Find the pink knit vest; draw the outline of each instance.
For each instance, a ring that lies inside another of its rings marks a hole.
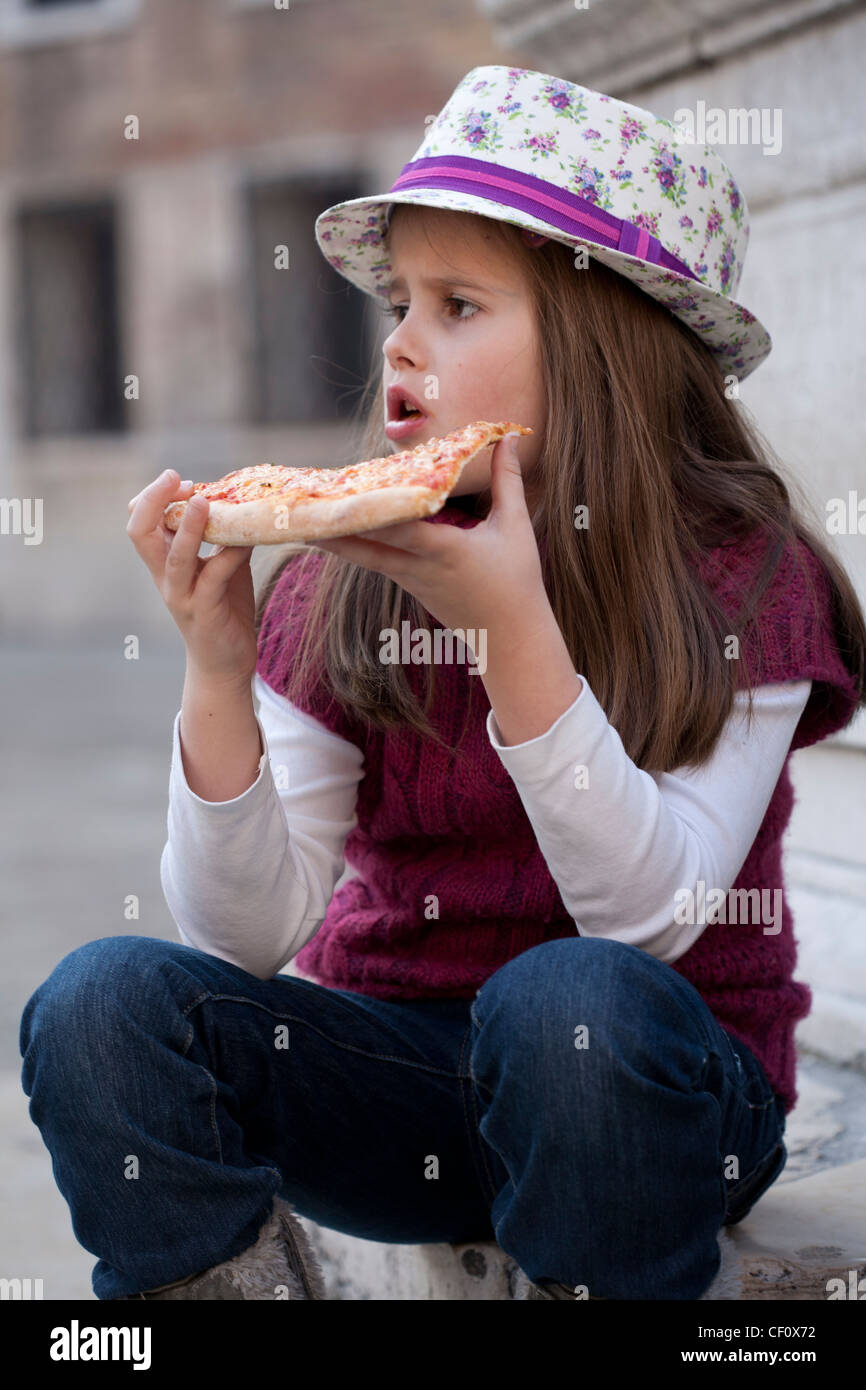
[[[470,680],[474,683],[472,720],[458,752],[452,753],[411,731],[372,730],[338,705],[315,672],[295,704],[362,749],[366,758],[356,806],[357,824],[346,840],[345,857],[358,874],[335,891],[320,929],[294,959],[300,973],[321,984],[385,998],[471,998],[489,976],[511,958],[537,944],[577,932],[540,851],[514,783],[489,742],[484,721],[490,707],[481,678],[458,661],[435,668],[437,697],[428,717],[453,749],[462,728]],[[694,946],[671,967],[693,983],[721,1025],[751,1048],[788,1111],[796,1102],[794,1029],[811,1008],[811,989],[793,978],[797,949],[782,876],[782,837],[794,806],[788,755],[762,823],[732,889],[769,890],[765,901],[774,902],[773,889],[783,890],[780,932],[766,935],[754,912],[740,913],[750,920],[707,924]],[[792,741],[791,752],[821,740],[848,723],[857,708],[856,681],[843,662],[835,638],[826,571],[811,551],[799,544],[819,596],[814,605],[790,554],[784,555],[740,654],[754,685],[810,678],[815,684]],[[296,582],[300,566],[290,560],[270,597],[259,634],[257,672],[276,693],[284,694],[309,587]],[[699,563],[725,612],[738,613],[764,552],[759,538],[715,547]],[[441,524],[476,525],[478,520],[451,503],[430,519]],[[406,666],[407,678],[422,699],[427,668]],[[428,917],[431,894],[438,898],[438,919]],[[753,641],[759,625],[763,650]],[[321,552],[308,562],[317,569]]]

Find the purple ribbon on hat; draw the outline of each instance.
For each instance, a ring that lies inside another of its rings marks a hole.
[[[686,263],[666,250],[657,238],[646,230],[601,208],[582,197],[543,179],[488,161],[453,155],[428,157],[409,162],[403,168],[389,191],[394,192],[410,187],[441,189],[477,195],[520,210],[568,234],[588,239],[602,246],[625,253],[696,280],[700,279]]]

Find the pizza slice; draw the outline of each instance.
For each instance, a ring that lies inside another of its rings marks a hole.
[[[265,463],[239,469],[214,482],[195,483],[193,491],[206,497],[211,505],[202,540],[219,545],[262,545],[340,537],[438,513],[472,457],[511,432],[526,435],[534,433],[530,428],[508,422],[475,421],[440,438],[432,438],[411,449],[337,469],[293,467]],[[163,519],[167,529],[177,530],[188,499],[168,504]]]

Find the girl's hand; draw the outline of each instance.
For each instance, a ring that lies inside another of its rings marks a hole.
[[[196,493],[188,504],[176,532],[170,532],[161,519],[168,502],[190,498],[192,482],[181,483],[175,471],[169,469],[129,501],[130,518],[126,529],[139,555],[144,561],[186,644],[189,665],[202,677],[220,683],[244,685],[253,678],[257,655],[254,588],[249,562],[253,547],[224,547],[203,560],[198,557],[210,504]]]
[[[491,508],[487,517],[472,528],[427,524],[423,519],[399,523],[351,536],[312,542],[317,548],[332,551],[365,568],[381,572],[412,594],[437,621],[449,629],[485,628],[505,633],[518,615],[523,627],[552,612],[544,586],[540,559],[526,500],[517,450],[517,436],[511,434],[496,443],[491,460]]]

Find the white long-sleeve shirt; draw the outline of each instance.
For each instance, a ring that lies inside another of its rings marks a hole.
[[[485,721],[489,740],[512,778],[550,872],[579,933],[631,943],[670,964],[692,947],[706,924],[675,921],[675,895],[702,882],[727,893],[737,877],[766,812],[812,684],[807,680],[756,687],[751,732],[744,715],[746,696],[740,692],[712,756],[702,767],[652,775],[634,765],[583,675],[581,693],[544,734],[517,745],[504,745],[491,708]],[[174,720],[167,835],[160,866],[163,891],[182,941],[267,980],[285,966],[318,930],[345,865],[344,842],[356,822],[357,785],[363,774],[363,751],[276,693],[256,674],[253,684],[262,751],[255,781],[241,794],[225,802],[206,802],[188,787],[181,757],[179,710]]]

